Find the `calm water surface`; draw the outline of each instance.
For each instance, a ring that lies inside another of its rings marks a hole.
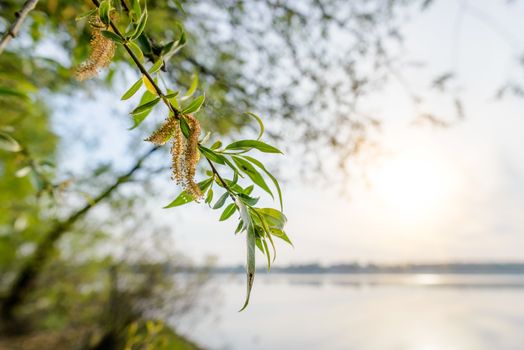
[[[332,349],[457,350],[524,350],[524,275],[273,275],[257,275],[251,303],[246,312],[238,313],[245,290],[243,276],[216,276],[213,282],[220,292],[211,314],[199,322],[182,328],[183,332],[209,349],[230,349],[234,350],[257,349]]]

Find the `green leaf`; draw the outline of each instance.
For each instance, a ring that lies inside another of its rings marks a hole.
[[[168,99],[171,99],[176,97],[178,96],[180,92],[178,91],[174,91],[176,92],[169,93],[166,95],[164,96]]]
[[[103,36],[117,43],[123,44],[124,42],[124,40],[119,36],[115,33],[107,30],[102,30],[101,33]]]
[[[143,52],[137,44],[133,42],[128,42],[128,46],[133,53],[138,59],[141,63],[144,63],[145,60]]]
[[[108,0],[104,0],[100,2],[98,10],[99,10],[99,16],[102,22],[107,25],[110,23],[110,18],[109,14],[110,10],[110,4]]]
[[[263,231],[266,235],[266,236],[269,240],[272,246],[274,254],[273,259],[274,261],[276,258],[276,248],[273,240],[272,239],[270,231],[267,223],[264,216],[262,216],[256,208],[249,208],[250,212],[254,213],[256,218],[260,223],[262,225]]]
[[[186,120],[183,117],[179,119],[180,123],[181,130],[183,134],[186,138],[189,138],[190,130],[190,128]]]
[[[277,179],[269,172],[261,162],[254,158],[246,155],[247,156],[241,156],[245,159],[246,159],[260,168],[272,181],[274,185],[277,190],[279,197],[279,199],[281,211],[283,211],[283,201],[281,189]]]
[[[141,113],[133,115],[132,116],[134,124],[130,129],[130,130],[134,129],[140,125],[150,113],[152,109],[150,109]],[[153,101],[157,96],[153,94],[148,91],[145,91],[141,98],[139,105],[145,104],[146,102]]]
[[[214,143],[213,144],[210,148],[211,150],[215,150],[220,148],[222,146],[222,142],[219,140]]]
[[[207,194],[205,201],[206,204],[210,204],[213,198],[214,193],[213,192],[212,188],[210,188]]]
[[[181,2],[178,0],[173,0],[177,8],[183,13],[185,13],[185,11],[183,7]]]
[[[287,222],[287,219],[285,215],[279,211],[275,209],[271,208],[257,208],[256,211],[263,216],[270,227],[274,227],[282,230]]]
[[[0,132],[0,149],[10,152],[18,152],[22,150],[22,148],[18,142],[12,137],[8,134],[6,133]]]
[[[195,113],[199,111],[205,100],[205,96],[203,95],[202,95],[193,100],[191,103],[182,110],[182,113],[185,114]]]
[[[233,215],[237,208],[235,204],[234,203],[230,203],[225,209],[220,217],[219,221],[224,221],[231,217]]]
[[[225,202],[228,198],[229,197],[229,193],[226,191],[217,201],[213,207],[213,209],[219,209],[223,206]]]
[[[199,80],[198,74],[196,73],[193,74],[193,79],[190,87],[186,93],[181,99],[182,101],[187,99],[194,95],[198,86]]]
[[[153,74],[159,71],[163,65],[164,62],[162,58],[160,58],[157,62],[153,64],[153,66],[147,71],[151,74]]]
[[[268,246],[265,240],[261,240],[264,247],[266,257],[267,257],[268,272],[270,271],[271,265],[271,258]]]
[[[252,190],[253,192],[254,187],[255,186],[252,185],[248,186],[248,187],[244,189],[243,193],[247,195],[251,194]]]
[[[140,79],[134,83],[126,92],[122,95],[121,100],[126,100],[130,98],[139,90],[143,83],[143,81],[144,80]]]
[[[232,156],[234,163],[257,185],[273,197],[272,193],[261,174],[257,171],[253,165],[247,161],[239,157]]]
[[[244,224],[244,228],[247,233],[246,237],[247,255],[246,273],[247,275],[247,287],[245,303],[239,311],[243,311],[249,304],[250,296],[254,280],[256,267],[255,255],[256,239],[256,234],[254,225],[246,205],[239,200],[236,200],[236,202],[240,212],[241,218]]]
[[[176,197],[173,201],[164,207],[165,209],[180,206],[191,202],[195,200],[187,191],[183,191],[180,195]],[[199,188],[204,192],[211,184],[213,180],[213,178],[209,178],[198,183]]]
[[[3,87],[0,87],[0,95],[12,96],[16,97],[27,98],[29,97],[24,93],[17,90]]]
[[[137,19],[141,17],[142,11],[139,1],[140,0],[131,0],[131,8],[134,15],[135,19]]]
[[[158,97],[153,100],[140,105],[134,109],[131,113],[133,115],[139,114],[143,112],[151,110],[160,100],[160,98]]]
[[[246,112],[245,114],[255,119],[259,125],[260,129],[259,128],[259,133],[257,139],[258,140],[260,140],[264,133],[265,129],[264,130],[264,125],[260,117],[255,114],[250,112]]]
[[[219,164],[225,164],[225,157],[205,147],[200,145],[199,149],[204,156],[205,157],[211,161],[212,161]]]
[[[237,141],[230,144],[224,149],[229,150],[242,150],[246,151],[254,148],[262,152],[269,153],[282,153],[280,150],[261,141],[255,140],[240,140],[242,141]]]
[[[283,240],[292,246],[293,246],[293,244],[287,235],[283,230],[275,228],[270,228],[270,230],[271,234]]]
[[[143,32],[145,28],[147,22],[148,16],[147,8],[145,8],[143,13],[141,15],[135,30],[129,39],[132,40],[136,40]]]
[[[250,206],[254,206],[258,202],[259,198],[254,198],[247,195],[243,193],[238,193],[237,196],[241,201]]]
[[[89,17],[97,12],[97,8],[94,8],[76,17],[75,20],[78,21],[82,20],[88,17]]]

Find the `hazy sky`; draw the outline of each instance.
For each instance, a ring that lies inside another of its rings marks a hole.
[[[411,125],[414,108],[402,86],[394,82],[368,102],[370,112],[385,120],[383,131],[377,138],[385,154],[380,160],[372,162],[365,170],[372,184],[368,186],[360,179],[356,178],[344,184],[351,197],[342,196],[339,188],[322,188],[312,183],[304,184],[294,180],[284,185],[286,211],[289,221],[287,230],[295,245],[293,249],[284,244],[279,244],[277,264],[317,261],[327,263],[356,260],[389,262],[459,260],[521,260],[524,243],[524,129],[523,100],[509,98],[498,102],[493,97],[497,88],[510,78],[517,80],[524,77],[524,68],[516,65],[517,58],[524,53],[524,40],[516,34],[522,33],[524,5],[506,6],[504,1],[469,1],[476,6],[460,12],[461,0],[439,0],[431,10],[414,17],[406,29],[406,51],[409,60],[426,63],[426,68],[406,70],[404,77],[414,91],[427,90],[431,77],[453,69],[459,74],[455,84],[464,102],[466,119],[449,128],[443,129]],[[220,264],[243,263],[245,256],[244,236],[234,236],[235,222],[218,223],[219,213],[197,204],[170,210],[155,209],[155,216],[171,225],[178,247],[201,260],[206,255],[218,256]],[[427,103],[437,115],[453,116],[449,101],[436,96]],[[163,198],[151,206],[160,208],[167,203]],[[88,105],[83,109],[92,114],[94,107]],[[122,151],[123,146],[115,145],[115,151]],[[115,128],[122,128],[125,123],[116,123]],[[173,197],[178,191],[173,187]]]

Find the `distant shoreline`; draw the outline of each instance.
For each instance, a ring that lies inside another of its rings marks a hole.
[[[282,267],[276,266],[271,269],[271,274],[524,274],[524,263],[460,263],[438,264],[417,264],[387,265],[373,264],[363,265],[354,263],[348,264],[340,264],[323,266],[318,264],[291,265]],[[218,274],[225,273],[244,273],[246,269],[241,265],[226,267],[214,267],[209,272]],[[257,272],[262,273],[267,272],[267,269],[260,268]]]

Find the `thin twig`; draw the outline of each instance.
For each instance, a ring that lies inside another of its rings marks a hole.
[[[31,10],[33,10],[37,4],[38,0],[27,0],[24,4],[21,10],[17,11],[15,14],[15,20],[7,30],[3,36],[0,40],[0,54],[2,54],[5,48],[12,39],[16,37],[18,33],[23,22]]]

